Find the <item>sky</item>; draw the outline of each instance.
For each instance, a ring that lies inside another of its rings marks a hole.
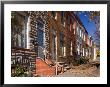
[[[84,13],[80,14],[77,15],[79,16],[81,21],[86,29],[89,35],[90,36],[94,36],[94,34],[96,30],[96,29],[95,25],[93,21],[89,22],[89,17]]]

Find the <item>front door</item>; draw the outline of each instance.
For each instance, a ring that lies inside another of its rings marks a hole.
[[[56,58],[56,33],[53,29],[52,36],[52,59],[55,60]]]
[[[45,39],[44,41],[45,37],[44,29],[44,25],[43,21],[39,20],[38,22],[37,20],[37,25],[38,35],[37,33],[38,37],[38,57],[43,58],[43,60],[45,56],[44,55],[44,50],[45,46],[44,48],[45,44]]]

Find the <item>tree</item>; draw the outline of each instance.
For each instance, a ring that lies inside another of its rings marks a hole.
[[[100,11],[91,11],[89,15],[90,20],[94,22],[96,29],[96,31],[94,33],[95,41],[97,46],[100,47]]]
[[[93,22],[96,28],[96,31],[94,31],[94,35],[92,36],[94,40],[96,43],[97,47],[100,47],[100,11],[76,11],[75,14],[77,14],[79,16],[81,14],[85,15],[83,16],[88,16],[89,20],[88,19],[89,24],[91,22]]]

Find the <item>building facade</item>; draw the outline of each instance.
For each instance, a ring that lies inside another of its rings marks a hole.
[[[40,62],[36,60],[41,60],[39,61],[46,62],[46,59],[50,59],[53,62],[64,62],[68,64],[72,64],[73,63],[75,59],[81,59],[79,58],[83,56],[88,57],[92,57],[92,55],[94,52],[92,42],[91,36],[90,38],[87,31],[76,14],[73,13],[75,12],[69,11],[31,11],[27,12],[12,12],[11,15],[11,38],[12,62],[12,73],[13,71],[13,67],[14,67],[18,64],[20,64],[27,69],[28,72],[31,68],[32,74],[40,73],[41,71],[37,69],[41,69],[45,71],[43,71],[44,73],[47,69],[46,67],[45,68],[42,68],[44,66],[40,66],[41,68],[38,68]],[[55,71],[52,67],[52,72],[56,72]],[[49,69],[51,69],[50,65],[48,68]],[[44,64],[46,65],[46,63],[41,63]]]

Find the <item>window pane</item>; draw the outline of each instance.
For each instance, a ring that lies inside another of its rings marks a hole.
[[[37,25],[39,29],[43,29],[44,25],[43,27],[43,23],[38,22]]]
[[[55,11],[52,11],[52,16],[55,17]]]
[[[43,48],[43,31],[39,29],[38,30],[38,42],[39,46],[42,46]]]
[[[61,23],[64,24],[64,12],[62,10],[61,15]]]
[[[44,28],[44,23],[42,21],[38,21],[37,23],[38,35],[38,42],[39,46],[42,46],[43,48],[44,44],[44,30],[43,32]]]
[[[64,36],[63,33],[60,33],[60,47],[63,47],[63,45],[64,39],[63,41]]]
[[[26,27],[25,22],[26,24],[25,17],[20,14],[16,12],[12,12],[11,15],[11,46],[14,47],[25,47],[26,45],[25,41],[26,43],[25,39],[26,40],[25,36],[26,34],[25,33],[26,29],[25,25]]]

